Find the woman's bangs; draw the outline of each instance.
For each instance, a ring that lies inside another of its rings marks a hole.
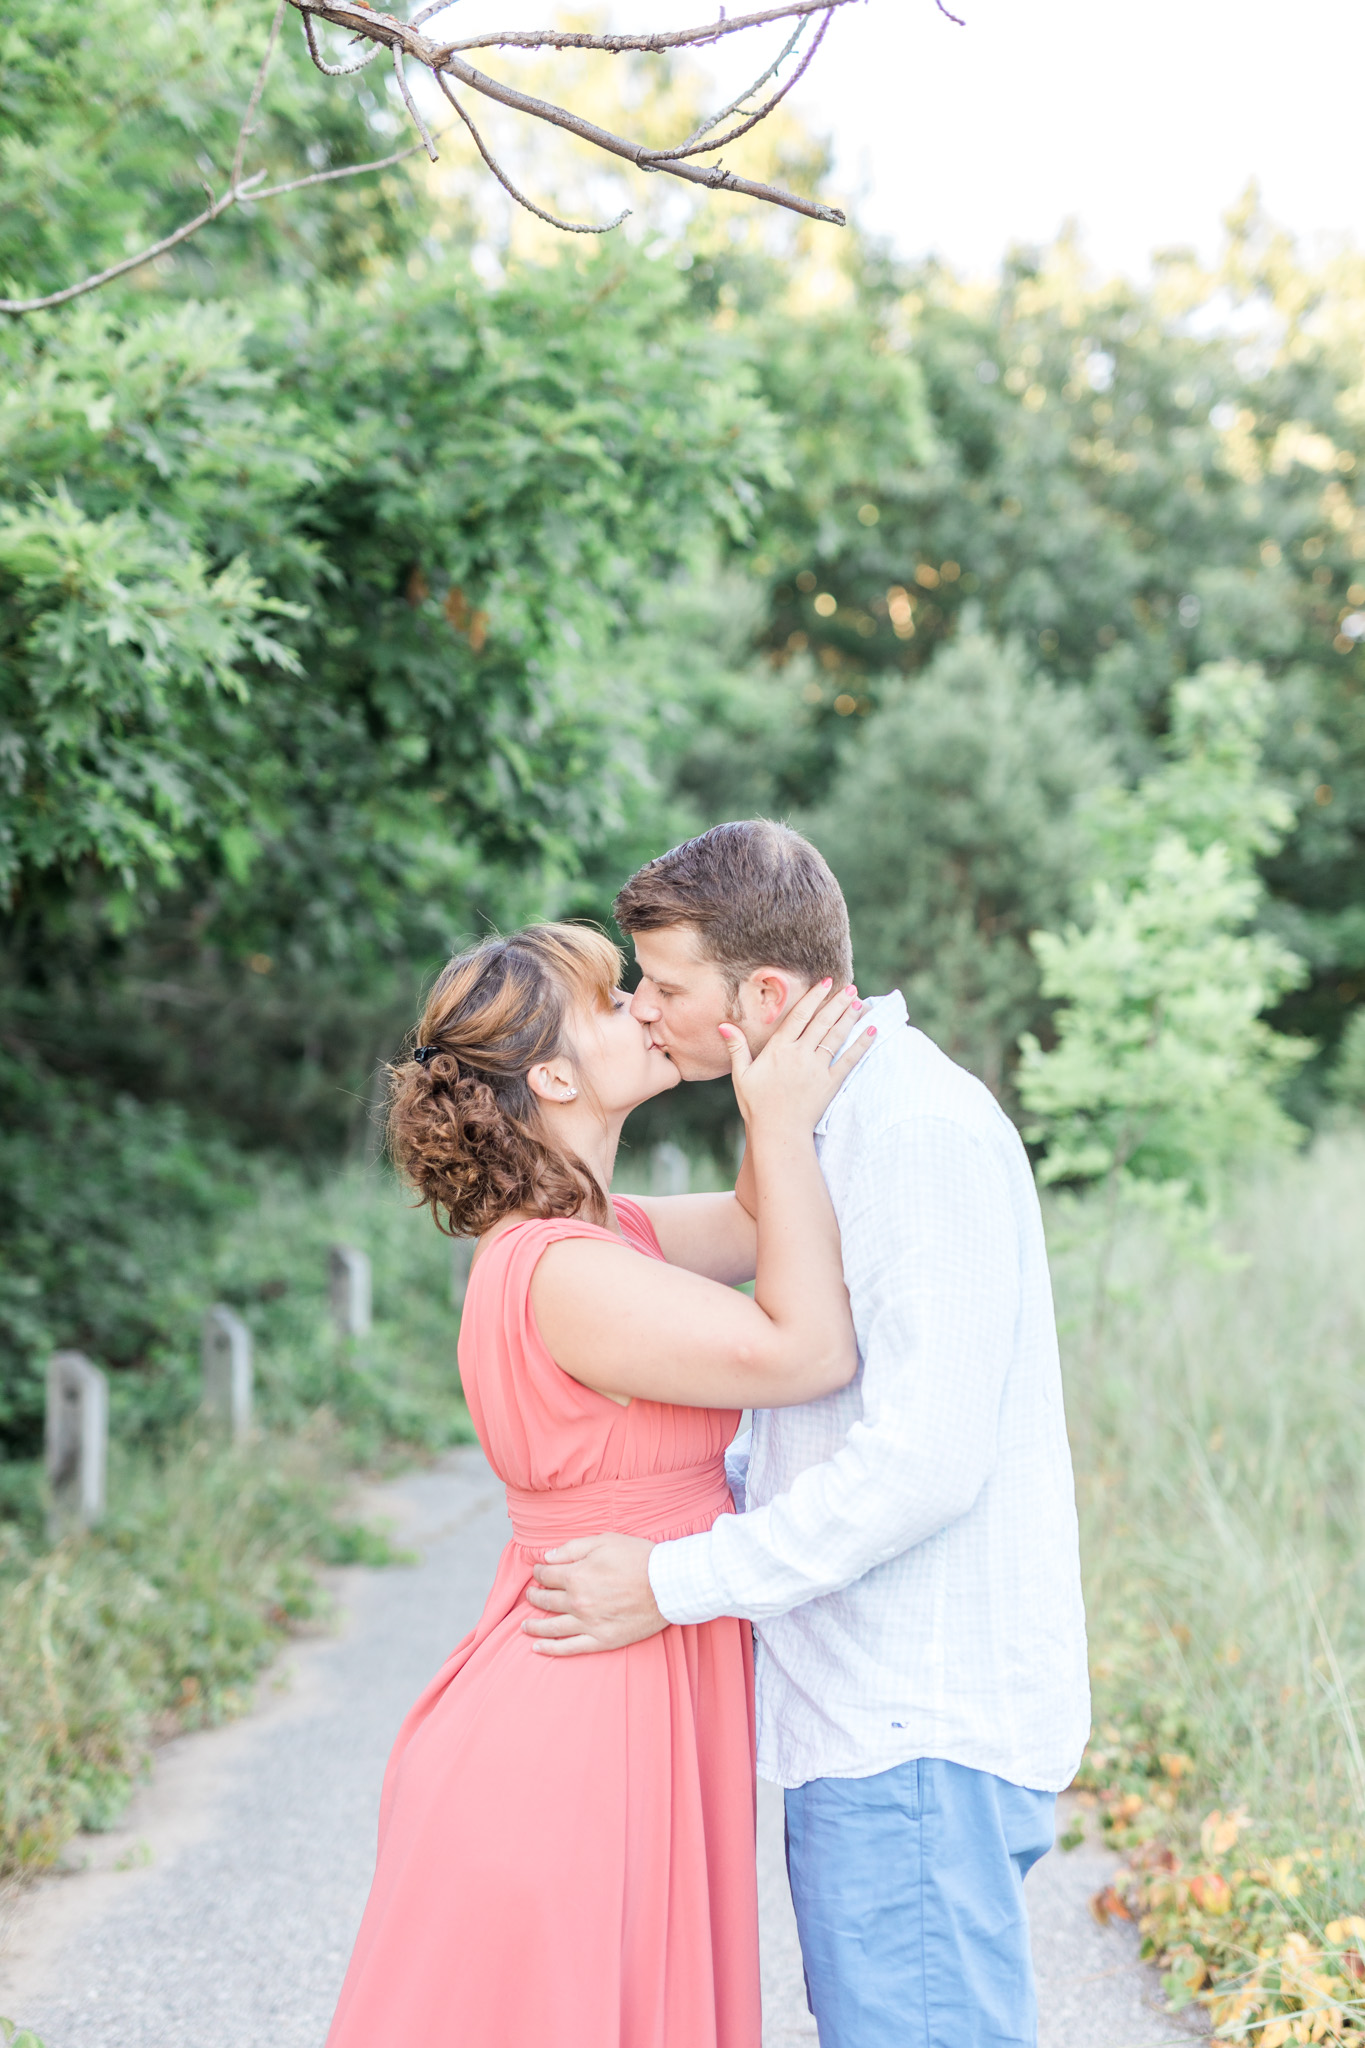
[[[576,1007],[585,1010],[605,1010],[611,1007],[612,997],[621,980],[624,964],[621,951],[601,932],[587,925],[553,924],[535,929]]]

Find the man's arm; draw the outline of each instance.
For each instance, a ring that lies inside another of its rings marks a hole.
[[[856,1243],[854,1312],[863,1360],[863,1414],[834,1456],[800,1474],[786,1493],[740,1519],[723,1518],[709,1533],[654,1547],[648,1569],[655,1600],[667,1620],[697,1621],[725,1613],[763,1619],[840,1588],[951,1524],[971,1508],[995,1463],[999,1401],[1014,1342],[1019,1286],[1017,1233],[1005,1173],[986,1145],[949,1119],[911,1118],[880,1135],[859,1167],[857,1193],[841,1218],[848,1246]]]
[[[863,1415],[834,1456],[801,1474],[786,1494],[741,1517],[721,1517],[710,1532],[651,1547],[636,1538],[609,1536],[562,1547],[555,1563],[538,1568],[530,1599],[549,1612],[527,1630],[566,1639],[537,1646],[562,1651],[615,1647],[653,1632],[667,1621],[695,1622],[730,1613],[762,1620],[842,1587],[945,1527],[970,1509],[995,1462],[999,1400],[1012,1349],[1018,1301],[1018,1241],[1005,1172],[981,1142],[947,1119],[912,1118],[880,1135],[860,1165],[857,1194],[842,1218],[847,1245],[857,1242],[854,1312],[863,1360]]]
[[[729,1286],[750,1281],[755,1277],[757,1236],[751,1202],[747,1209],[732,1191],[668,1197],[633,1197],[653,1227],[667,1262]]]

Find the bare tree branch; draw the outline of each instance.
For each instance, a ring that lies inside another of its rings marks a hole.
[[[780,206],[814,219],[841,226],[846,223],[842,211],[817,203],[773,186],[739,177],[719,165],[706,166],[658,157],[645,144],[632,143],[565,109],[520,92],[474,69],[457,56],[449,56],[442,69],[451,73],[467,86],[515,110],[535,116],[636,165],[640,170],[663,172],[711,189],[724,189]]]
[[[628,209],[605,225],[566,221],[537,206],[519,190],[490,151],[451,83],[556,128],[650,173],[665,173],[711,190],[728,190],[832,225],[845,225],[843,212],[771,185],[739,177],[718,162],[704,166],[688,160],[727,147],[767,118],[805,72],[822,43],[834,11],[853,0],[781,0],[781,4],[727,19],[725,13],[701,26],[632,36],[547,30],[494,32],[453,43],[435,42],[419,33],[421,24],[445,10],[454,0],[431,0],[406,24],[369,6],[366,0],[278,0],[264,52],[237,136],[227,187],[191,220],[137,253],[58,291],[26,298],[0,298],[0,314],[21,315],[59,307],[167,253],[243,202],[255,202],[392,166],[422,147],[434,162],[438,147],[407,82],[403,63],[409,56],[433,75],[493,175],[516,202],[551,225],[572,233],[606,233],[627,217]],[[668,50],[705,47],[729,36],[780,22],[796,24],[784,47],[743,94],[672,149],[655,150],[483,73],[465,60],[463,51],[492,47],[658,54]],[[242,174],[287,5],[300,14],[310,59],[327,76],[344,76],[362,69],[387,47],[399,90],[422,143],[379,159],[265,186],[266,171]],[[323,59],[314,22],[320,19],[350,33],[353,40],[369,46],[356,60],[335,66]],[[783,85],[755,110],[745,104],[793,54],[810,17],[824,16],[801,63]],[[714,132],[736,113],[744,117],[722,135]]]
[[[780,5],[727,19],[723,10],[717,20],[695,27],[639,36],[567,31],[503,31],[440,44],[420,34],[419,26],[451,1],[435,0],[406,23],[377,11],[364,0],[287,0],[304,18],[310,53],[323,68],[313,28],[314,17],[350,32],[354,38],[391,49],[405,102],[430,152],[431,139],[406,85],[399,59],[409,57],[430,71],[470,131],[490,169],[510,193],[543,219],[553,218],[526,200],[488,153],[461,102],[452,95],[447,81],[560,129],[647,172],[666,173],[713,190],[728,190],[834,225],[845,225],[844,213],[777,187],[739,177],[718,163],[704,166],[687,161],[729,145],[765,119],[804,73],[824,37],[834,10],[853,0],[783,0]],[[796,22],[798,31],[739,99],[671,150],[658,150],[615,134],[569,109],[521,91],[478,70],[461,53],[489,47],[653,53],[709,45],[731,35],[779,22]],[[794,49],[805,20],[818,14],[825,18],[793,78],[721,137],[712,132],[771,78]],[[575,232],[599,232],[582,224],[558,223]]]
[[[329,76],[345,76],[362,70],[379,55],[383,46],[377,42],[370,45],[365,54],[353,63],[333,66],[327,63],[321,56],[316,40],[311,13],[305,10],[302,16],[310,57],[318,70]],[[439,5],[450,4],[450,0],[438,0]]]
[[[674,48],[707,46],[727,36],[777,22],[818,13],[839,5],[852,4],[852,0],[784,0],[784,4],[763,11],[727,18],[723,10],[717,21],[700,27],[640,35],[561,31],[493,31],[445,46],[455,52],[492,47],[586,49],[618,54],[635,51],[653,55]],[[358,12],[347,7],[337,11]]]
[[[437,81],[445,95],[469,131],[484,161],[497,180],[518,204],[546,223],[569,233],[588,234],[604,234],[619,226],[629,215],[629,209],[625,209],[614,219],[602,225],[569,222],[548,212],[533,202],[514,185],[487,148],[475,124],[443,76],[437,73]],[[442,4],[450,4],[450,0],[442,0]]]

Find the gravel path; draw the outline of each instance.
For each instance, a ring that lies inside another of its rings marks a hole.
[[[385,1487],[370,1505],[397,1523],[397,1540],[421,1553],[419,1567],[338,1573],[344,1620],[338,1635],[294,1644],[263,1688],[259,1710],[234,1726],[180,1739],[159,1753],[154,1780],[138,1793],[117,1830],[79,1843],[72,1868],[10,1904],[0,1929],[0,2013],[34,2029],[48,2048],[321,2048],[371,1875],[375,1814],[382,1768],[395,1731],[413,1697],[479,1611],[507,1530],[500,1489],[475,1450]],[[1041,2048],[1163,2048],[1191,2037],[1160,2014],[1152,1973],[1137,1961],[1130,1931],[1096,1926],[1086,1906],[1114,1861],[1091,1846],[1048,1857],[1028,1881],[1043,2014]],[[765,2048],[815,2044],[782,1862],[781,1795],[759,1788]]]

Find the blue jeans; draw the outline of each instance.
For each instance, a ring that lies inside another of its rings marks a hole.
[[[1053,1844],[1056,1795],[1023,1789],[989,1774],[937,1759],[919,1759],[867,1778],[819,1779],[786,1792],[787,1864],[804,1960],[809,2003],[818,2025],[821,2048],[1036,2048],[1036,2002],[1022,1886],[1027,1871]]]

